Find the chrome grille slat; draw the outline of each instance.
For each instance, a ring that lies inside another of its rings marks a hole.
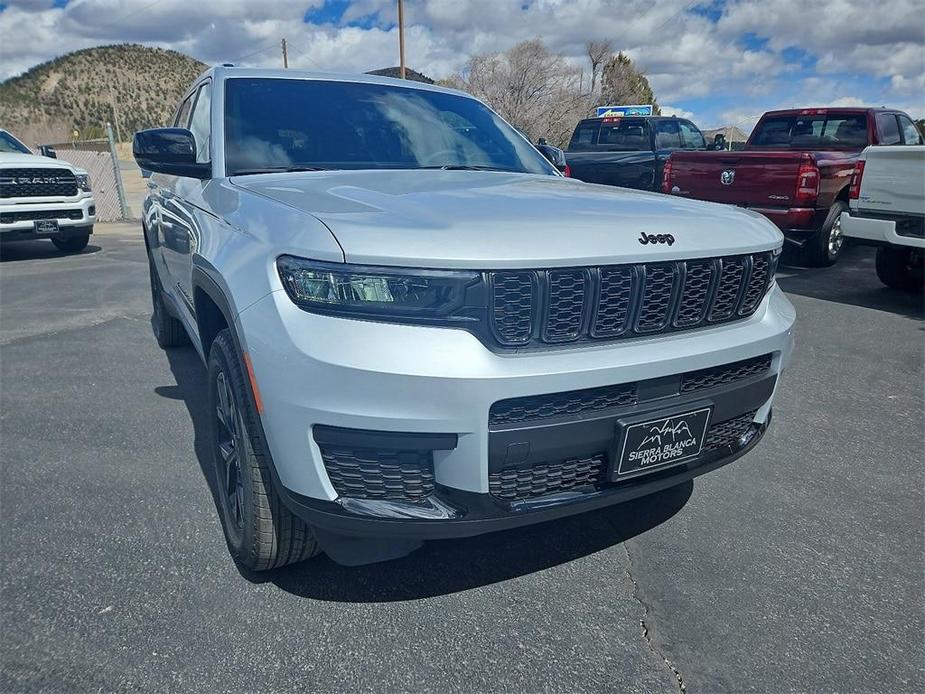
[[[748,317],[758,308],[772,280],[775,264],[770,252],[755,254],[646,264],[536,270],[495,271],[490,273],[490,319],[493,336],[504,347],[523,347],[625,338],[693,328]]]

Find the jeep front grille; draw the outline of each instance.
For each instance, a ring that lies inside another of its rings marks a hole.
[[[526,347],[640,336],[694,328],[744,318],[754,313],[765,294],[772,278],[775,264],[771,252],[748,255],[675,262],[530,271],[497,271],[489,273],[491,302],[490,321],[494,339],[503,347]]]

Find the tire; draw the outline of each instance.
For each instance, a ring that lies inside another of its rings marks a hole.
[[[152,303],[152,309],[151,326],[158,344],[163,350],[188,344],[188,336],[180,320],[170,315],[163,298],[163,289],[152,259],[149,254],[149,272]]]
[[[820,230],[808,240],[804,250],[807,263],[811,266],[818,267],[827,267],[835,264],[840,256],[844,246],[845,238],[841,231],[841,214],[848,209],[844,201],[838,200],[832,206]]]
[[[208,367],[209,407],[217,503],[228,548],[235,561],[252,571],[264,571],[308,559],[320,552],[317,541],[309,526],[289,511],[282,502],[272,483],[270,456],[246,385],[244,371],[230,331],[224,328],[211,345]]]
[[[85,249],[89,242],[90,234],[74,235],[62,238],[51,238],[52,243],[60,250],[66,252],[78,252]]]
[[[925,285],[925,272],[921,256],[917,256],[911,249],[888,246],[882,246],[877,249],[876,260],[876,272],[879,279],[890,288],[902,291],[921,291]]]

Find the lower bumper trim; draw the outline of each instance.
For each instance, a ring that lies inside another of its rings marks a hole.
[[[700,459],[627,481],[614,487],[590,492],[572,492],[510,504],[501,503],[489,495],[441,488],[439,494],[445,503],[457,511],[456,515],[441,518],[436,514],[422,518],[372,517],[363,513],[369,510],[301,496],[280,486],[284,500],[291,511],[325,535],[355,538],[386,538],[412,540],[444,539],[468,537],[535,524],[622,503],[672,487],[731,463],[749,452],[762,438],[770,422],[770,413],[767,421],[755,427],[745,443],[737,448],[727,446],[705,459]]]

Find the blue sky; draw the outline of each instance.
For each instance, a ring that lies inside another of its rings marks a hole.
[[[748,130],[757,115],[770,108],[816,105],[888,105],[903,108],[916,117],[925,116],[925,24],[920,0],[834,0],[812,3],[795,0],[405,0],[408,65],[437,79],[461,70],[473,54],[503,50],[523,40],[540,36],[549,49],[564,55],[578,69],[589,70],[582,46],[589,39],[610,39],[616,49],[625,51],[647,72],[660,103],[695,119],[703,127],[735,123]],[[279,64],[279,38],[288,38],[292,66],[337,71],[361,71],[397,64],[396,0],[196,0],[3,0],[0,4],[0,78],[11,76],[62,53],[93,45],[129,41],[178,49],[209,63],[229,60],[262,65]]]

